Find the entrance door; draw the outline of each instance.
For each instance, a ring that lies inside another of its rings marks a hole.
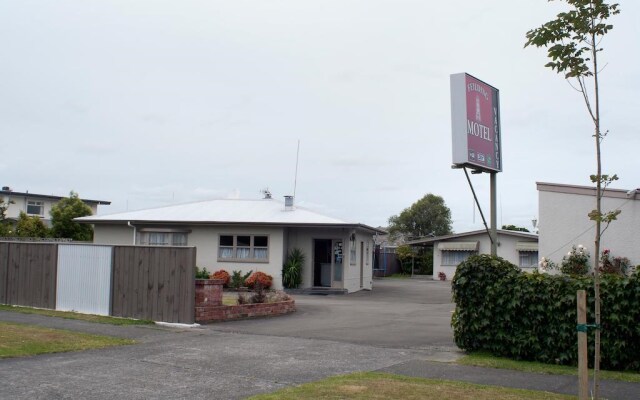
[[[313,286],[318,287],[331,287],[332,279],[332,273],[331,269],[332,261],[332,240],[328,239],[316,239],[314,242],[314,265]]]
[[[314,242],[314,256],[313,286],[318,287],[329,287],[342,288],[343,274],[343,244],[342,240],[323,239],[316,239]]]

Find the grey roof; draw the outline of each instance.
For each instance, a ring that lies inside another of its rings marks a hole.
[[[484,230],[479,230],[447,235],[420,239],[406,242],[405,244],[409,245],[426,244],[453,239],[461,238],[481,234],[487,234],[487,231],[483,229]],[[502,235],[513,236],[526,239],[530,239],[537,242],[538,240],[538,235],[530,233],[517,231],[507,230],[501,230],[497,230],[498,235]]]
[[[327,216],[296,206],[289,210],[285,210],[284,203],[273,199],[249,200],[227,199],[219,199],[183,204],[105,215],[99,215],[76,218],[76,221],[95,224],[106,223],[139,223],[196,224],[236,224],[259,225],[300,226],[329,226],[358,227],[380,233],[385,232],[366,225],[348,222],[335,218]]]
[[[17,192],[10,190],[0,190],[0,196],[16,196],[32,198],[53,200],[58,201],[69,196],[61,196],[38,194],[26,192]],[[85,199],[81,199],[83,202],[91,204],[110,205],[111,203],[110,201],[100,200]]]

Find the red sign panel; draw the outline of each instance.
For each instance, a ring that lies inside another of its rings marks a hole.
[[[468,74],[456,74],[451,76],[452,100],[453,160],[454,164],[461,166],[467,165],[473,168],[498,172],[502,170],[499,110],[499,93],[497,89]]]

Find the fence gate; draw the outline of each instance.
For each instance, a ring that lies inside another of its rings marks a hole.
[[[82,245],[64,245],[60,244],[58,250],[58,264],[56,306],[56,310],[73,311],[92,314],[105,315],[110,315],[112,268],[112,246]]]

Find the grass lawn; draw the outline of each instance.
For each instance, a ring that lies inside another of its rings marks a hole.
[[[95,335],[27,325],[3,322],[0,322],[0,358],[20,357],[48,353],[76,351],[114,346],[132,344],[136,342],[132,340]]]
[[[145,325],[154,324],[154,321],[144,320],[138,320],[134,319],[103,316],[72,312],[51,310],[17,306],[4,305],[0,305],[0,311],[10,311],[28,314],[34,314],[71,319],[80,320],[98,323],[116,325]]]
[[[560,395],[546,392],[512,389],[450,381],[406,377],[397,375],[368,372],[358,373],[328,378],[323,380],[285,389],[273,393],[249,397],[253,400],[303,399],[399,399],[470,400],[563,399],[574,399],[574,396]]]
[[[518,361],[506,358],[496,357],[486,353],[479,352],[467,355],[457,361],[458,364],[505,369],[517,370],[521,371],[539,373],[563,375],[577,375],[577,367],[565,366],[526,361]],[[600,378],[605,379],[616,380],[636,383],[640,382],[640,373],[634,372],[604,371],[600,371]],[[589,374],[592,376],[592,369]]]

